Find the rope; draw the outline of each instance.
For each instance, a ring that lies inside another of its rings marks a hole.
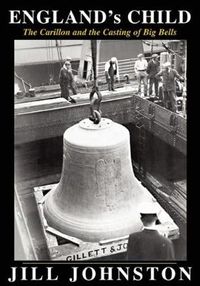
[[[55,72],[54,71],[53,56],[53,47],[52,40],[46,40],[47,54],[47,64],[48,80],[48,84],[52,84],[50,82],[50,78],[54,79]]]
[[[61,49],[59,45],[58,40],[54,41],[56,42],[56,46],[57,50],[58,58],[60,65],[60,67],[62,67],[62,63],[63,61],[62,56]]]

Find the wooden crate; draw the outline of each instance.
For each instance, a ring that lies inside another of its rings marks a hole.
[[[51,260],[77,261],[90,260],[103,257],[114,255],[121,253],[125,253],[127,251],[128,235],[127,236],[96,242],[87,242],[83,241],[78,238],[74,237],[64,234],[49,226],[44,216],[43,210],[43,206],[45,199],[45,194],[57,185],[55,183],[50,185],[40,186],[34,188],[34,193],[42,225],[43,230],[48,248],[49,254]],[[177,239],[179,236],[179,230],[177,226],[165,211],[163,210],[160,224],[156,226],[157,230],[164,236],[166,236],[172,239]]]

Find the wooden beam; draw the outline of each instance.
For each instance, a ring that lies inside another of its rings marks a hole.
[[[178,150],[184,154],[186,154],[186,145],[187,141],[186,126],[186,119],[148,100],[147,99],[135,94],[135,88],[128,86],[125,88],[120,88],[114,92],[110,92],[106,91],[102,92],[103,98],[101,107],[103,117],[109,118],[118,123],[123,124],[136,123],[138,114],[140,116],[145,129]],[[17,104],[15,110],[15,144],[20,144],[45,139],[62,136],[65,130],[74,124],[78,123],[83,119],[88,117],[90,113],[89,108],[89,94],[81,94],[74,96],[77,102],[76,104],[70,104],[64,99],[59,98],[29,103]]]

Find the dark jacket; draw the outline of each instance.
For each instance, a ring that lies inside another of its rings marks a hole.
[[[158,61],[156,61],[150,60],[147,67],[147,72],[149,76],[149,78],[155,77],[155,75],[159,72],[160,68],[160,65]]]
[[[157,72],[156,78],[159,78],[161,75],[163,78],[163,91],[174,91],[175,93],[176,89],[175,78],[177,78],[182,81],[183,81],[183,78],[179,75],[177,71],[173,69],[169,69],[171,70],[169,72],[165,70],[161,71],[158,74]]]
[[[63,85],[66,86],[71,85],[71,84],[74,80],[73,74],[72,74],[71,70],[66,70],[63,66],[60,71],[59,77],[60,85],[63,86]]]
[[[143,229],[145,230],[138,232],[134,233],[129,236],[127,251],[127,259],[130,261],[168,261],[173,260],[175,259],[173,245],[171,241],[158,233],[158,231],[154,230]]]

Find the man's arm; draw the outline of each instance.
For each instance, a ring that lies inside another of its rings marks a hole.
[[[106,62],[105,65],[105,72],[108,72],[109,66],[109,62]]]
[[[145,61],[145,69],[147,69],[148,65],[148,63],[146,59]]]
[[[136,60],[134,67],[135,72],[137,75],[138,71],[138,61]]]
[[[109,68],[109,62],[106,62],[105,65],[105,73],[108,77],[109,79],[110,77],[108,72]]]
[[[116,77],[119,81],[119,67],[118,62],[117,60],[115,64],[116,70]]]
[[[138,259],[139,258],[137,254],[138,254],[138,247],[137,242],[138,240],[135,234],[132,234],[129,236],[127,248],[127,253],[126,257],[128,261],[134,260],[133,261]]]
[[[59,83],[62,84],[63,78],[63,70],[61,69],[59,73]]]
[[[157,79],[161,79],[159,78],[163,75],[163,71],[159,71],[155,76]]]
[[[174,72],[175,77],[179,79],[180,81],[184,81],[184,78],[180,76],[178,72],[175,70],[173,70]]]

